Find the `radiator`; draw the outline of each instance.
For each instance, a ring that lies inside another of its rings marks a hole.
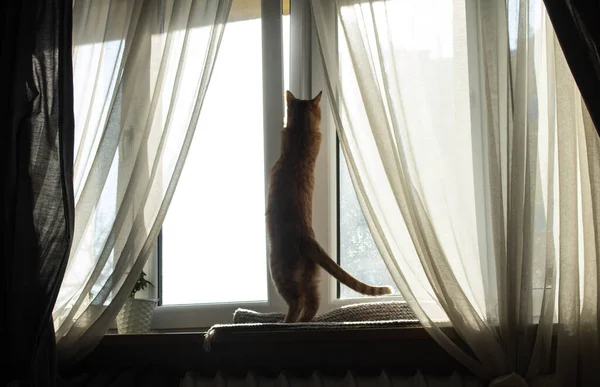
[[[390,375],[384,372],[377,376],[362,376],[349,372],[342,376],[325,376],[315,372],[309,377],[299,377],[281,374],[275,377],[262,376],[250,372],[244,377],[226,375],[218,372],[214,377],[209,377],[189,371],[181,382],[180,387],[484,387],[484,383],[472,377],[461,376],[457,373],[447,376],[425,375],[419,372],[411,376],[402,376]]]

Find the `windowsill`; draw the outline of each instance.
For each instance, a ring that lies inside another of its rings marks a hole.
[[[370,328],[318,329],[310,331],[284,331],[272,332],[256,330],[248,329],[219,339],[218,343],[213,343],[209,351],[204,350],[205,332],[173,332],[163,331],[140,335],[129,335],[107,334],[88,357],[77,366],[76,372],[98,372],[120,370],[128,368],[158,367],[183,373],[187,371],[199,371],[208,373],[223,372],[243,372],[254,369],[276,372],[310,373],[317,370],[324,373],[344,372],[350,369],[369,372],[383,369],[397,374],[411,374],[419,370],[432,374],[448,374],[458,370],[467,371],[433,340],[422,327],[393,328],[377,327]]]

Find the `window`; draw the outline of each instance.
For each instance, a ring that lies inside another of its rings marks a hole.
[[[246,308],[261,312],[285,312],[287,307],[271,284],[268,267],[264,219],[266,180],[270,167],[279,158],[280,132],[284,119],[283,90],[290,89],[301,98],[311,97],[326,87],[308,0],[263,1],[259,0],[233,0],[231,12],[193,143],[177,189],[164,223],[158,260],[151,262],[148,272],[158,272],[160,306],[155,310],[154,329],[202,328],[217,323],[229,323],[236,308]],[[322,99],[322,124],[323,140],[317,164],[313,205],[313,225],[317,239],[344,268],[361,280],[376,285],[392,285],[395,293],[383,299],[400,299],[400,295],[379,254],[359,205],[344,158],[338,144],[327,98]],[[472,122],[480,122],[479,104],[480,77],[473,62],[479,60],[477,34],[459,35],[440,41],[426,34],[414,40],[410,23],[403,23],[403,34],[406,38],[394,43],[394,51],[428,58],[428,67],[422,70],[434,74],[454,71],[444,58],[452,53],[453,39],[466,39],[468,51],[462,61],[468,72],[467,81]],[[360,295],[322,273],[320,314],[345,304],[374,300]],[[459,12],[460,31],[476,29],[474,0],[455,0],[444,5],[447,12]],[[346,72],[352,71],[351,60],[345,49],[344,36],[338,32],[338,69],[345,95],[354,87],[346,78]],[[440,20],[425,18],[411,21],[422,30],[430,28],[447,28],[449,38],[455,33],[451,17],[440,16]],[[427,14],[420,2],[394,2],[388,6],[406,7],[404,14]],[[444,118],[432,116],[433,126],[444,128]],[[336,26],[336,13],[332,11],[331,23]],[[435,90],[423,90],[428,95],[436,96]],[[441,81],[436,87],[453,87]]]
[[[162,239],[162,305],[207,304],[233,302],[267,301],[266,252],[264,222],[264,169],[262,75],[260,0],[248,1],[234,1],[230,19],[225,31],[194,139],[182,175],[163,226]]]
[[[232,321],[232,314],[238,308],[247,308],[261,312],[286,311],[286,306],[272,285],[268,268],[264,219],[265,206],[266,174],[279,156],[279,139],[284,112],[283,90],[290,89],[301,98],[312,97],[325,86],[307,0],[285,0],[281,3],[256,0],[233,0],[231,12],[191,149],[163,227],[159,247],[159,259],[151,263],[148,272],[158,271],[160,306],[155,310],[154,329],[198,328]],[[338,204],[338,157],[335,130],[327,112],[327,101],[324,97],[322,129],[324,136],[317,164],[313,211],[315,233],[319,241],[334,258],[338,256],[338,205],[342,207],[339,226],[341,233],[339,263],[357,277],[376,284],[393,284],[373,242],[359,207],[340,153],[339,182],[340,195]],[[323,273],[321,282],[322,302],[319,314],[344,304],[360,301],[360,296]],[[366,260],[358,260],[359,254],[365,254]]]

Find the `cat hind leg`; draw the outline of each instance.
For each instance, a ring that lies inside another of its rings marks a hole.
[[[288,305],[288,311],[283,321],[285,323],[292,323],[297,322],[300,315],[302,311],[302,307],[303,301],[302,297],[288,297],[284,299]]]
[[[310,322],[314,318],[318,311],[320,303],[320,298],[317,284],[311,283],[305,287],[304,296],[304,301],[303,310],[301,315],[299,319],[300,322]]]

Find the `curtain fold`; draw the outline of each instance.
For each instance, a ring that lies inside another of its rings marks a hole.
[[[51,314],[66,267],[73,234],[74,209],[72,177],[73,149],[73,105],[71,35],[71,1],[56,0],[48,1],[29,0],[20,2],[9,2],[2,5],[3,24],[1,42],[2,71],[0,86],[3,92],[0,106],[3,123],[1,147],[3,188],[2,193],[3,251],[2,300],[3,351],[8,359],[6,371],[1,374],[6,384],[46,386],[56,385],[57,373],[55,339]]]
[[[598,273],[597,252],[600,235],[597,226],[598,166],[598,136],[592,136],[593,121],[574,80],[541,0],[469,1],[336,0],[333,9],[325,0],[310,0],[341,148],[361,207],[379,251],[398,288],[432,337],[470,370],[496,386],[513,385],[567,386],[600,384],[591,364],[598,363]],[[451,340],[445,328],[452,327],[461,339]]]
[[[75,94],[75,146],[74,175],[76,222],[70,261],[53,314],[61,364],[69,365],[85,356],[100,340],[114,320],[156,245],[156,240],[183,166],[197,123],[231,5],[231,0],[163,0],[107,1],[79,0],[74,3],[73,61]]]
[[[584,100],[597,130],[600,131],[600,28],[598,21],[600,13],[600,3],[592,1],[555,0],[544,0],[545,5],[559,42]]]

